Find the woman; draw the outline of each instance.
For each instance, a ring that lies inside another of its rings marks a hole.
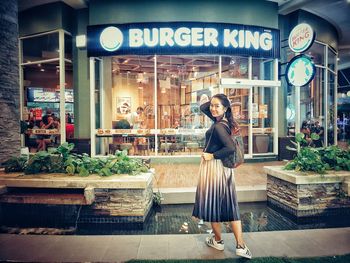
[[[242,234],[242,226],[241,224],[234,181],[234,172],[232,168],[225,167],[221,159],[234,152],[234,145],[230,135],[232,129],[238,128],[238,124],[233,118],[229,100],[225,94],[217,94],[212,97],[210,101],[201,105],[201,111],[214,121],[211,127],[206,133],[206,144],[202,157],[199,175],[199,182],[197,187],[195,203],[193,211],[193,216],[211,223],[214,235],[206,238],[206,244],[209,246],[219,250],[224,250],[224,243],[221,237],[221,222],[226,222],[230,221],[236,241],[236,255],[251,259],[252,254],[244,242]]]

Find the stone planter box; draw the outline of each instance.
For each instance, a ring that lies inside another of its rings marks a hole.
[[[298,218],[318,216],[328,216],[326,215],[349,213],[350,209],[349,187],[350,177],[350,172],[343,171],[333,172],[331,171],[324,175],[320,175],[315,173],[305,173],[283,170],[283,166],[265,166],[264,168],[267,174],[267,198],[268,204],[279,208]]]
[[[44,214],[45,212],[45,207],[59,206],[64,207],[70,206],[81,207],[79,210],[79,223],[112,223],[133,224],[142,227],[151,209],[153,195],[152,184],[154,171],[134,176],[124,175],[115,175],[108,177],[101,177],[97,175],[91,175],[87,177],[71,176],[64,174],[51,174],[27,175],[11,173],[11,174],[0,173],[0,201],[1,207],[0,212],[4,218],[6,214],[6,207],[10,207],[11,204],[19,204],[31,206],[42,205]],[[74,215],[74,220],[78,219]]]

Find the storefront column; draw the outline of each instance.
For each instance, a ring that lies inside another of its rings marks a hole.
[[[0,57],[0,106],[1,110],[0,117],[0,136],[1,140],[0,147],[0,160],[3,161],[14,155],[18,156],[20,153],[20,126],[19,122],[20,116],[20,107],[19,103],[20,99],[19,88],[19,73],[18,50],[18,9],[17,0],[0,1],[0,44],[1,48]]]
[[[300,133],[300,88],[299,86],[295,86],[294,88],[295,90],[295,136],[298,133]]]
[[[328,113],[329,109],[328,96],[329,87],[328,78],[328,70],[326,67],[324,70],[323,68],[324,76],[324,83],[323,87],[324,95],[324,121],[323,125],[324,127],[324,146],[328,146],[328,139],[329,119],[329,115]],[[324,55],[325,53],[324,60],[324,65],[328,66],[328,50],[327,46],[324,46],[324,51],[325,49]],[[333,135],[335,135],[335,132],[333,132]],[[336,130],[335,128],[334,131]]]
[[[96,127],[95,116],[95,60],[93,57],[89,59],[90,77],[90,128],[91,148],[91,157],[94,157],[96,154],[96,130],[95,125]]]
[[[60,95],[60,138],[61,144],[65,142],[66,142],[66,131],[65,126],[66,128],[65,113],[65,57],[64,59],[65,52],[64,37],[64,32],[61,28],[61,30],[59,30],[59,69],[60,76],[59,74]]]
[[[279,112],[285,112],[283,111],[279,111],[279,102],[278,91],[281,90],[281,87],[274,87],[273,90],[273,99],[274,97],[273,103],[274,101],[273,110],[273,126],[274,130],[273,145],[273,153],[277,155],[278,153],[278,138],[279,130],[278,132],[279,124]],[[273,64],[273,80],[277,82],[279,73],[278,70],[278,59],[274,59]]]

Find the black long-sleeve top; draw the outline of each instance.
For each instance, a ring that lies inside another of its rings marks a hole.
[[[205,103],[200,106],[200,110],[211,119],[215,122],[212,125],[208,130],[206,134],[205,152],[212,153],[215,159],[222,159],[227,156],[234,153],[235,149],[233,142],[230,136],[231,132],[228,126],[222,123],[218,122],[215,117],[213,117],[210,111],[210,101]]]

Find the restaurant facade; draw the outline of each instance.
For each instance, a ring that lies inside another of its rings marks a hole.
[[[67,112],[74,118],[74,137],[89,143],[91,156],[105,155],[120,150],[127,150],[129,155],[150,156],[155,159],[165,159],[170,156],[172,162],[198,160],[205,144],[205,132],[212,122],[199,111],[199,105],[217,93],[224,93],[229,97],[234,116],[240,124],[244,142],[246,159],[276,158],[280,153],[280,139],[295,133],[296,114],[300,121],[320,121],[324,128],[323,145],[336,144],[337,66],[337,36],[335,28],[321,18],[301,10],[296,11],[286,16],[279,15],[277,3],[265,1],[134,1],[90,1],[88,8],[76,10],[60,2],[35,7],[19,13],[19,26],[21,117],[24,121],[32,115],[39,119],[49,110],[61,118],[60,141],[66,141],[64,116]],[[296,55],[288,46],[288,36],[293,27],[301,23],[308,23],[315,32],[315,42],[304,54],[312,58],[316,68],[314,79],[298,91],[285,80],[285,71],[288,62]]]

